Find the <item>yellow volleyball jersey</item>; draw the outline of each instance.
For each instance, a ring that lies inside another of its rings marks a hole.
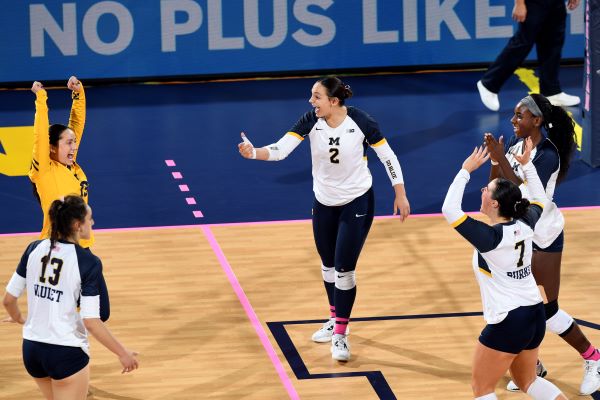
[[[50,158],[49,129],[49,122],[47,102],[47,94],[45,90],[39,90],[36,94],[36,99],[35,103],[36,109],[34,125],[34,136],[33,157],[29,174],[29,178],[36,186],[44,216],[42,230],[40,236],[41,240],[50,236],[50,222],[48,212],[50,206],[53,201],[62,197],[73,194],[82,196],[84,200],[88,203],[88,183],[87,178],[81,167],[76,162],[78,149],[74,155],[74,162],[72,166],[66,166]],[[77,146],[80,147],[86,116],[86,106],[85,95],[83,87],[80,92],[73,91],[72,96],[73,102],[70,115],[69,127],[75,133]],[[79,244],[83,247],[90,247],[94,241],[93,232],[89,240],[82,239]]]

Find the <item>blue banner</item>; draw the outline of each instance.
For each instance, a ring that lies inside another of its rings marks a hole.
[[[492,62],[515,30],[511,15],[514,0],[180,0],[108,1],[86,0],[70,1],[48,0],[28,1],[4,1],[0,17],[0,82],[43,80],[62,80],[73,74],[83,78],[114,78],[251,73],[332,69],[425,66]],[[582,58],[584,49],[582,5],[568,17],[566,43],[563,52],[563,58]]]

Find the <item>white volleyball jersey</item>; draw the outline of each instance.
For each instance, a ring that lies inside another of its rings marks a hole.
[[[549,138],[543,138],[541,142],[533,149],[530,156],[546,192],[547,197],[552,201],[556,185],[558,175],[560,168],[560,159],[558,150]],[[518,177],[525,182],[525,175],[520,163],[515,159],[513,154],[522,154],[524,149],[524,141],[514,136],[507,145],[506,157]],[[525,191],[523,194],[526,195]]]
[[[480,288],[484,317],[487,322],[492,324],[501,322],[506,316],[508,312],[521,306],[526,306],[541,303],[542,299],[531,269],[533,229],[532,221],[538,219],[542,209],[535,205],[531,205],[532,209],[524,220],[515,220],[509,223],[491,226],[468,217],[461,223],[454,228],[475,247],[472,260],[474,272]]]
[[[304,114],[288,133],[296,135],[301,140],[308,136],[311,144],[313,187],[316,199],[321,203],[328,206],[337,206],[346,204],[365,193],[372,185],[372,177],[367,164],[366,151],[369,146],[375,147],[386,143],[375,120],[362,110],[348,106],[347,115],[343,122],[336,128],[330,127],[323,118],[318,118],[313,110]]]
[[[454,228],[475,247],[472,260],[473,268],[480,288],[484,318],[490,324],[499,323],[505,318],[508,312],[521,306],[527,306],[541,303],[542,299],[531,269],[533,230],[542,213],[542,207],[536,204],[530,205],[524,217],[513,221],[492,226],[472,218],[462,212],[460,204],[469,175],[467,171],[460,170],[449,189],[443,208],[444,215]]]
[[[89,250],[68,242],[57,242],[51,253],[49,262],[44,267],[43,260],[47,257],[50,246],[50,239],[32,242],[23,255],[15,273],[7,286],[7,292],[18,298],[26,287],[28,304],[27,319],[23,328],[23,337],[28,340],[64,346],[80,347],[88,354],[89,348],[87,334],[82,318],[100,318],[99,295],[99,284],[102,274],[102,266],[100,260]],[[81,314],[78,310],[78,300],[81,300]]]
[[[539,144],[533,149],[530,156],[534,166],[545,190],[547,197],[552,200],[556,186],[558,174],[560,169],[560,159],[558,150],[549,138],[543,138]],[[564,225],[564,217],[558,208],[554,207],[552,212],[545,214],[544,220],[538,224],[534,234],[533,242],[541,248],[548,247],[558,236],[560,232],[554,237],[547,240],[542,240],[540,236],[545,236],[544,232],[539,231],[543,229],[546,230],[549,224],[560,224]],[[515,159],[514,154],[522,155],[524,148],[524,141],[514,136],[507,145],[506,157],[513,169],[516,175],[524,182],[526,182],[524,171],[520,163]],[[524,184],[520,186],[523,197],[530,198],[530,194]]]

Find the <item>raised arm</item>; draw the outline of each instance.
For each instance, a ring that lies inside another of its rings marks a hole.
[[[505,155],[503,137],[501,136],[498,142],[491,133],[485,133],[484,138],[485,143],[490,155],[490,159],[495,163],[499,163],[496,165],[492,164],[492,170],[490,173],[490,181],[498,177],[502,177],[513,182],[517,185],[521,185],[523,182],[515,173]]]
[[[486,252],[495,248],[501,240],[501,235],[499,231],[493,227],[469,217],[462,210],[461,204],[466,185],[470,179],[470,174],[488,160],[489,156],[486,149],[482,148],[476,148],[473,152],[464,162],[461,169],[454,179],[448,191],[442,207],[442,212],[448,223],[462,236],[481,252]]]
[[[564,228],[564,218],[556,205],[547,195],[541,180],[533,163],[530,159],[530,154],[533,147],[533,141],[528,137],[525,141],[525,149],[522,156],[516,155],[514,156],[522,166],[526,180],[525,189],[528,198],[532,204],[523,219],[527,223],[534,229],[534,240],[537,245],[544,248],[550,245],[560,234]],[[542,209],[536,209],[536,205]]]
[[[75,161],[81,141],[85,124],[86,116],[86,102],[84,89],[82,84],[76,77],[72,76],[69,80],[67,86],[72,92],[72,105],[68,127],[75,133],[77,145],[77,149],[74,154],[73,160]]]
[[[47,93],[40,82],[35,81],[31,89],[36,96],[35,105],[34,134],[33,155],[30,176],[31,180],[35,182],[35,179],[38,173],[45,171],[49,168],[50,156],[49,131],[49,122],[47,100]]]

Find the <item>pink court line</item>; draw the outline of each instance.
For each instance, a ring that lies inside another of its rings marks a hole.
[[[261,323],[251,305],[223,252],[210,228],[206,226],[202,226],[201,228],[216,256],[232,287],[245,311],[253,326],[259,338],[278,374],[290,398],[294,400],[300,398],[286,372],[273,347]]]
[[[183,177],[181,173],[179,172],[172,172],[172,175],[174,179],[182,179]]]
[[[307,223],[311,221],[310,219],[302,219],[300,220],[261,221],[251,222],[223,223],[205,224],[174,225],[141,227],[111,228],[94,229],[95,232],[117,232],[161,230],[166,229],[195,228],[230,226],[245,226],[268,225],[284,224]],[[596,210],[600,209],[600,206],[584,206],[580,207],[563,207],[559,210],[578,211],[583,211]],[[27,236],[35,236],[39,235],[39,231],[37,232],[28,232],[6,233],[0,234],[0,237]],[[441,214],[415,214],[410,216],[408,219],[426,217],[438,217],[443,215]],[[376,216],[375,219],[379,220],[384,219],[399,218],[396,216]],[[466,214],[479,214],[478,212],[472,211],[467,211]]]
[[[215,227],[226,226],[264,225],[289,224],[310,222],[312,219],[300,219],[298,220],[284,220],[264,221],[244,222],[222,223],[207,224],[203,226]],[[409,219],[415,218],[432,217],[438,217],[443,215],[440,213],[436,213],[434,214],[418,214],[410,215]],[[377,220],[394,219],[399,219],[399,216],[389,215],[384,216],[376,216],[375,219]],[[474,213],[472,212],[468,212],[469,214]]]
[[[173,161],[175,160],[165,160],[166,165],[170,167],[176,166],[175,162]]]
[[[185,192],[189,192],[190,190],[188,186],[189,185],[179,185],[179,187],[180,191]]]

